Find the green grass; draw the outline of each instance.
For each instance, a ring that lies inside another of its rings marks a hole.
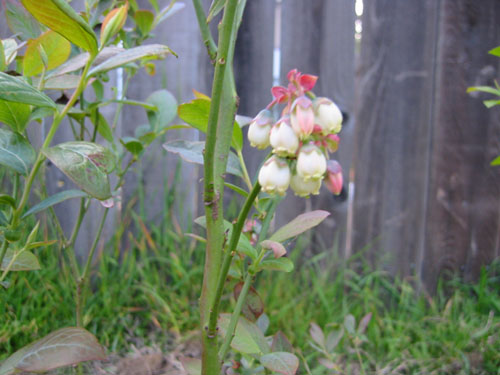
[[[483,270],[477,283],[468,284],[456,279],[441,283],[433,297],[418,292],[409,281],[396,279],[383,272],[360,266],[359,257],[343,263],[329,250],[304,261],[301,250],[308,244],[300,240],[290,256],[302,264],[292,273],[266,273],[258,278],[256,287],[265,303],[265,311],[272,321],[267,334],[283,331],[296,349],[307,361],[309,369],[304,367],[302,373],[323,374],[333,373],[319,363],[322,354],[314,349],[309,331],[311,321],[317,323],[326,334],[341,327],[347,314],[352,314],[357,322],[368,313],[372,312],[372,318],[360,340],[355,342],[354,337],[344,337],[330,354],[332,359],[345,374],[358,373],[362,367],[366,373],[425,374],[500,374],[500,262]],[[133,344],[168,346],[178,338],[198,328],[197,301],[202,279],[203,247],[183,235],[175,219],[173,200],[176,192],[172,189],[166,193],[162,225],[146,223],[144,217],[135,213],[132,204],[125,210],[124,219],[113,238],[99,256],[99,263],[92,271],[92,288],[87,297],[84,320],[87,329],[96,334],[102,344],[111,352],[124,352]],[[56,329],[74,324],[73,284],[65,261],[54,246],[38,252],[43,269],[35,272],[12,273],[10,288],[1,292],[0,317],[0,359],[4,359],[7,354]],[[229,298],[225,298],[224,310],[228,310]]]

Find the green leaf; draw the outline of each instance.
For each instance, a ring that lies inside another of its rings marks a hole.
[[[176,54],[165,45],[154,44],[131,48],[113,56],[90,70],[89,75],[90,76],[116,68],[141,59],[163,59],[169,54]]]
[[[62,64],[68,59],[71,51],[71,44],[63,37],[59,34],[51,30],[48,30],[36,39],[29,39],[23,60],[23,74],[30,77],[41,74],[45,66],[44,65],[40,50],[41,49],[47,58],[47,64],[46,69],[49,70],[53,69]]]
[[[169,123],[173,121],[177,114],[177,102],[175,98],[169,91],[165,90],[159,90],[152,93],[146,100],[147,104],[153,105],[158,109],[155,111],[148,110],[147,115],[152,129],[156,132],[158,132],[165,128]]]
[[[96,127],[99,134],[107,141],[111,143],[113,143],[114,139],[114,137],[111,129],[106,119],[101,113],[100,111],[94,110],[93,110],[90,117],[92,124],[93,122],[94,127]]]
[[[333,352],[333,351],[337,346],[342,338],[344,334],[344,331],[342,327],[340,329],[330,332],[326,340],[326,348],[329,352]]]
[[[279,229],[271,236],[270,240],[278,242],[282,242],[288,239],[296,236],[316,226],[322,222],[330,213],[326,211],[320,210],[317,210],[302,214],[298,216],[290,222]]]
[[[2,44],[4,52],[5,64],[7,66],[15,59],[17,55],[17,51],[20,47],[17,43],[15,39],[11,38],[6,39],[2,40]]]
[[[53,76],[45,79],[43,84],[44,90],[68,90],[77,88],[81,77],[73,74],[63,74],[65,75]],[[40,79],[39,77],[33,77],[32,81],[34,86],[38,86]]]
[[[189,162],[203,165],[203,151],[205,147],[205,142],[197,141],[174,140],[166,143],[163,146],[167,151],[179,154],[185,161]],[[228,157],[227,170],[228,173],[241,177],[243,176],[238,159],[238,158],[234,153],[230,152]]]
[[[483,103],[487,108],[491,108],[497,105],[500,105],[500,100],[487,100],[483,101]]]
[[[193,127],[206,134],[207,130],[210,107],[210,100],[199,98],[200,99],[195,99],[190,102],[179,105],[178,110],[178,114],[181,119]],[[235,122],[233,126],[233,132],[231,144],[232,147],[237,150],[241,150],[243,145],[243,137],[241,129],[237,123]]]
[[[500,46],[497,47],[492,49],[493,50],[488,51],[488,53],[498,57],[500,57]]]
[[[256,354],[260,355],[269,353],[270,349],[268,344],[263,334],[260,330],[257,325],[242,317],[240,317],[237,324],[234,337],[231,343],[231,347],[237,351],[246,354]],[[232,315],[223,313],[219,317],[218,325],[220,329],[219,331],[224,337],[227,333],[227,329]]]
[[[129,152],[136,156],[140,155],[144,149],[143,145],[142,144],[137,138],[131,137],[123,137],[120,141]]]
[[[5,71],[6,69],[6,58],[4,48],[4,44],[2,40],[0,40],[0,71]]]
[[[60,144],[51,148],[42,150],[45,156],[49,159],[78,186],[84,191],[96,198],[102,200],[108,199],[111,195],[109,182],[107,174],[111,173],[115,166],[115,159],[113,153],[106,148],[98,144],[89,142],[77,141]]]
[[[345,317],[344,322],[344,326],[347,332],[352,335],[355,333],[355,328],[356,322],[354,316],[350,314],[349,314]]]
[[[241,234],[237,246],[237,251],[248,256],[252,259],[255,260],[258,256],[256,249],[252,246],[248,238]],[[224,231],[227,232],[228,239],[232,235],[233,224],[226,220],[225,219],[223,223],[224,227]],[[205,216],[200,216],[194,220],[195,223],[201,226],[206,229],[206,220]]]
[[[135,22],[141,33],[141,35],[145,36],[149,34],[149,33],[152,29],[155,17],[153,13],[151,11],[147,10],[139,10],[135,12],[134,17]]]
[[[493,160],[491,161],[490,165],[492,166],[496,166],[500,165],[500,156],[498,156]]]
[[[25,129],[30,119],[31,109],[29,105],[21,103],[9,102],[10,101],[0,100],[0,121],[8,125],[15,131],[22,133]]]
[[[84,67],[87,62],[89,57],[89,53],[82,53],[70,59],[60,66],[47,74],[47,77],[53,77],[73,72],[78,70]],[[97,56],[94,61],[94,65],[97,65],[122,52],[125,51],[122,47],[111,46],[109,47],[105,47],[101,50]]]
[[[473,87],[469,87],[467,90],[467,93],[474,92],[478,92],[476,91],[483,92],[493,94],[499,96],[500,96],[500,90],[497,89],[489,86],[477,86]]]
[[[36,270],[40,269],[40,265],[36,256],[30,252],[25,250],[17,252],[11,249],[7,249],[7,250],[1,265],[0,270],[5,271],[8,267],[11,262],[13,262],[10,267],[9,271],[27,271]]]
[[[49,197],[32,207],[27,211],[23,214],[22,218],[24,219],[30,215],[35,214],[44,210],[52,206],[62,202],[68,199],[75,198],[81,198],[88,197],[88,194],[79,190],[73,189],[71,190],[67,190],[59,192]]]
[[[292,261],[288,258],[286,258],[282,257],[282,258],[275,259],[273,258],[265,259],[261,262],[259,266],[259,270],[265,270],[278,271],[289,272],[293,271],[294,267],[294,265]]]
[[[12,132],[6,129],[0,128],[0,164],[10,168],[23,175],[28,175],[32,164],[34,163],[36,156],[35,150],[33,148],[26,138],[24,138],[21,134]]]
[[[268,369],[275,372],[286,375],[293,375],[297,372],[299,365],[299,361],[297,357],[293,354],[288,352],[274,352],[261,356],[260,361],[263,366]]]
[[[54,31],[60,34],[74,44],[96,56],[98,48],[96,36],[90,27],[83,18],[78,15],[66,0],[21,0],[26,9],[41,23],[45,25]]]
[[[82,328],[68,327],[56,331],[29,345],[19,350],[2,363],[0,367],[0,375],[8,375],[13,374],[19,371],[32,372],[44,372],[61,367],[68,366],[85,361],[94,360],[104,360],[106,357],[103,349],[95,337],[90,333]]]
[[[15,102],[28,104],[36,106],[56,108],[56,105],[50,98],[21,79],[2,72],[0,72],[0,99]]]
[[[246,191],[242,188],[233,184],[226,182],[224,182],[224,185],[234,191],[246,198],[247,196],[248,198],[248,192]]]
[[[172,16],[185,7],[184,3],[177,2],[177,4],[173,0],[169,5],[162,9],[160,13],[156,16],[155,26],[159,25],[161,23],[167,19]]]
[[[7,194],[0,194],[0,204],[4,204],[9,205],[13,208],[16,209],[16,202],[14,198]]]
[[[210,23],[217,14],[223,9],[225,4],[225,0],[213,0],[211,6],[210,6],[208,15],[207,19],[207,23]]]
[[[7,23],[12,32],[13,33],[18,35],[20,39],[25,40],[37,38],[41,33],[39,24],[26,10],[20,3],[18,0],[7,0],[2,3],[5,4],[5,15]]]

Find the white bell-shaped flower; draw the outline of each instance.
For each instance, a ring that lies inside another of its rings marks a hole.
[[[290,125],[287,116],[281,119],[272,127],[270,135],[270,143],[273,149],[273,153],[275,153],[281,156],[295,155],[299,145],[299,140],[296,134]]]
[[[297,160],[297,174],[301,177],[306,181],[313,179],[322,179],[326,171],[327,165],[327,161],[324,154],[318,147],[311,143],[301,147],[299,152]]]
[[[307,197],[311,194],[318,196],[322,181],[321,179],[314,179],[304,180],[300,175],[295,174],[291,176],[290,186],[296,195],[302,197]]]
[[[285,160],[273,155],[266,161],[259,171],[258,180],[264,192],[271,193],[277,193],[281,195],[284,195],[290,183],[290,170],[286,160]]]
[[[265,109],[260,112],[252,121],[249,126],[248,133],[248,138],[251,146],[256,147],[260,149],[264,149],[270,145],[270,133],[274,120],[271,111]]]
[[[323,134],[335,134],[340,132],[342,125],[343,117],[341,112],[337,105],[328,98],[320,97],[313,100],[313,106],[315,114],[315,123],[321,127]]]

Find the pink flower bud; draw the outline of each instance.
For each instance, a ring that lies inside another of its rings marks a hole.
[[[332,152],[336,152],[337,151],[340,140],[339,136],[336,134],[328,134],[324,139],[325,144],[328,149],[328,151]]]
[[[314,110],[315,114],[315,123],[319,125],[322,128],[323,134],[329,134],[336,133],[340,132],[343,118],[340,110],[337,105],[327,98],[321,97],[315,99],[313,103]]]
[[[310,179],[307,181],[300,176],[296,174],[291,176],[290,186],[296,195],[303,197],[307,197],[311,194],[318,195],[321,185],[322,179]]]
[[[290,118],[292,127],[295,132],[299,137],[301,139],[305,138],[311,134],[314,128],[314,112],[311,99],[304,96],[296,98],[292,105]]]
[[[324,180],[326,186],[333,194],[338,195],[341,193],[343,186],[343,182],[342,169],[340,165],[337,161],[333,160],[329,160],[327,164],[327,175]]]
[[[297,174],[301,177],[306,181],[313,179],[321,179],[326,171],[327,166],[327,162],[325,156],[321,150],[316,146],[311,143],[302,147],[299,152],[297,160]]]
[[[248,138],[250,142],[251,146],[263,149],[269,146],[269,138],[272,125],[274,121],[271,111],[267,110],[262,110],[252,121],[249,126],[248,133]]]
[[[273,148],[273,153],[275,153],[282,156],[293,155],[295,154],[298,148],[299,144],[299,140],[297,136],[294,131],[289,124],[289,120],[288,117],[283,117],[272,127],[270,135],[270,143]]]
[[[258,180],[264,192],[270,193],[274,193],[276,192],[281,195],[284,195],[290,183],[290,170],[286,161],[276,156],[271,156],[264,164],[259,171]]]

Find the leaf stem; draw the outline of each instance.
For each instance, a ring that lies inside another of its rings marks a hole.
[[[211,33],[206,20],[206,16],[202,5],[200,0],[193,0],[193,6],[194,6],[197,19],[205,46],[206,46],[208,54],[212,62],[216,62],[215,61],[217,54],[217,47]]]
[[[237,154],[243,173],[243,178],[249,190],[253,189],[252,188],[252,183],[247,170],[245,160],[244,162],[243,154],[241,150],[237,150]]]

